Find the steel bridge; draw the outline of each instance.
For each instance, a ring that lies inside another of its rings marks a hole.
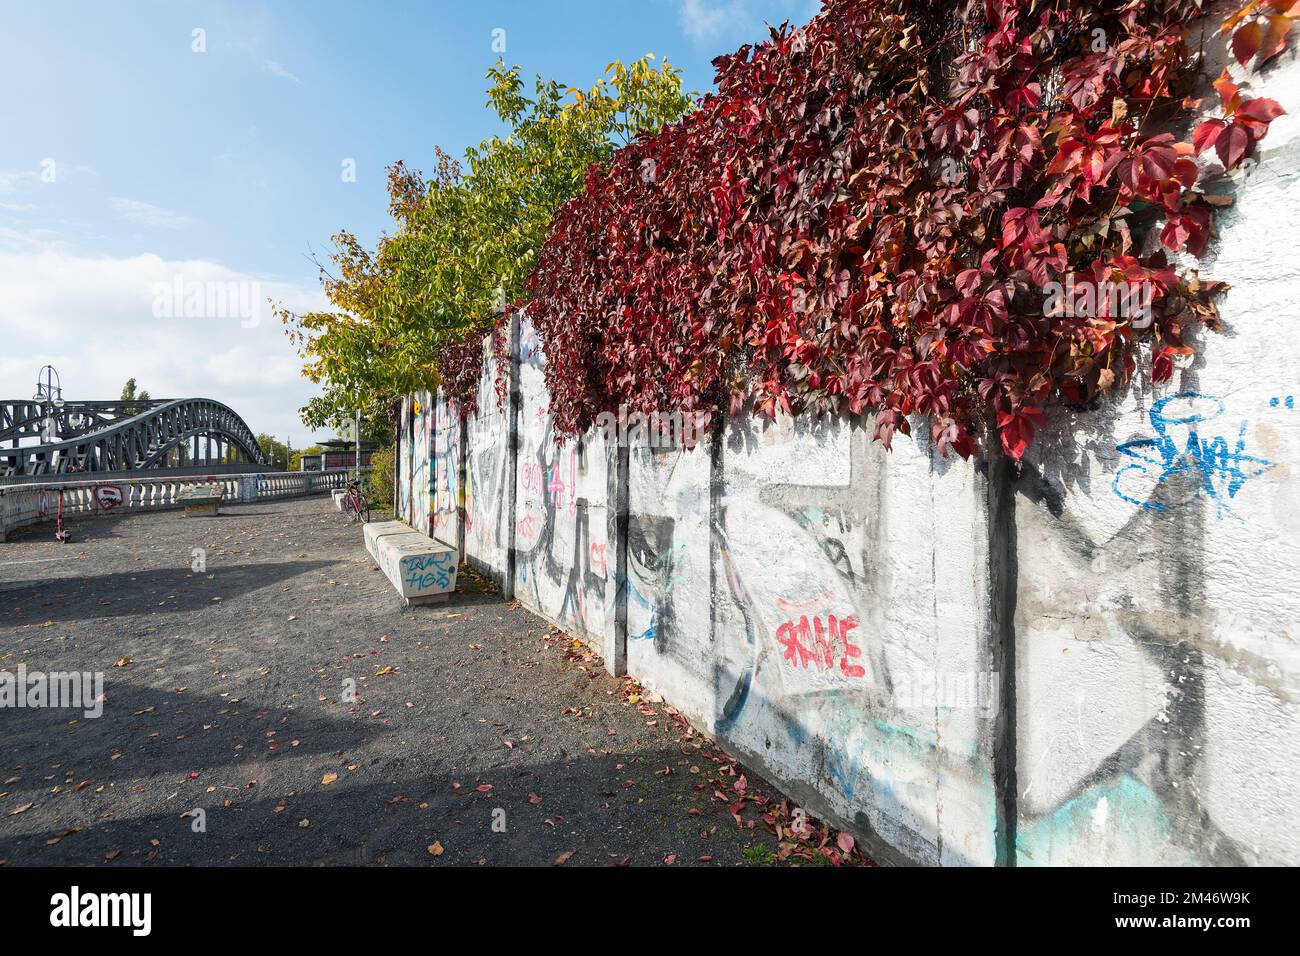
[[[238,414],[224,404],[209,399],[193,398],[177,400],[72,401],[0,400],[0,477],[89,472],[118,472],[192,465],[244,464],[269,465],[251,430]]]

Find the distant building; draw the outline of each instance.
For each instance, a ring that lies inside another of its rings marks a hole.
[[[355,445],[338,439],[319,443],[322,449],[320,453],[300,456],[300,471],[316,471],[355,467]],[[372,453],[379,449],[377,445],[363,442],[361,449],[361,467],[370,467]]]

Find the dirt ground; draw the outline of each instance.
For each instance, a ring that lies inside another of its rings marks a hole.
[[[102,672],[105,699],[98,719],[75,709],[0,708],[0,864],[16,865],[361,865],[725,865],[774,862],[779,846],[771,825],[780,797],[763,795],[750,775],[632,681],[610,677],[592,654],[465,571],[450,604],[407,610],[366,554],[360,532],[322,497],[226,507],[218,518],[195,518],[172,511],[78,520],[70,543],[58,544],[49,527],[29,528],[0,548],[0,670]]]

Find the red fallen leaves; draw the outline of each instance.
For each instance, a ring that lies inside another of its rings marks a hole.
[[[1192,66],[1185,31],[1200,9],[1194,0],[1108,6],[1001,0],[973,3],[828,0],[822,13],[803,28],[774,30],[768,42],[716,60],[718,90],[683,120],[620,150],[609,166],[589,169],[584,193],[558,211],[529,283],[529,314],[542,344],[557,439],[576,435],[625,402],[631,410],[875,413],[874,437],[888,448],[896,432],[909,433],[909,415],[926,418],[939,451],[969,457],[982,434],[996,429],[1008,455],[1024,455],[1050,401],[1087,402],[1133,375],[1137,342],[1149,344],[1163,374],[1165,347],[1182,348],[1185,330],[1197,321],[1216,325],[1215,286],[1169,269],[1167,253],[1202,254],[1212,233],[1214,204],[1202,194],[1196,154],[1213,147],[1232,170],[1257,146],[1281,107],[1220,84],[1225,117],[1204,122],[1189,144],[1150,131],[1142,120],[1186,113],[1180,84]],[[1116,272],[1124,259],[1170,276],[1141,324],[1130,315],[1045,317],[1046,285],[1073,274]],[[1272,56],[1282,32],[1266,18],[1291,16],[1285,0],[1263,0],[1239,15],[1232,29],[1265,19],[1237,42],[1239,53]],[[1157,229],[1165,251],[1138,254],[1150,229]],[[1098,27],[1108,36],[1103,52],[1090,47]]]

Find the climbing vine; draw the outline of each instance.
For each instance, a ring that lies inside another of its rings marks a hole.
[[[759,412],[874,413],[875,436],[886,445],[919,414],[941,452],[968,456],[993,431],[1015,459],[1025,454],[1049,401],[1086,404],[1130,379],[1148,351],[1152,380],[1169,379],[1195,325],[1218,326],[1215,298],[1224,284],[1200,278],[1189,264],[1213,235],[1215,211],[1230,200],[1211,189],[1214,179],[1244,163],[1282,109],[1275,101],[1249,96],[1225,74],[1215,83],[1222,114],[1178,137],[1199,104],[1191,101],[1200,55],[1187,40],[1200,0],[987,0],[830,0],[806,27],[774,29],[770,41],[715,60],[717,89],[681,120],[588,169],[583,193],[559,208],[528,284],[529,312],[547,354],[546,374],[557,433],[573,436],[624,402],[641,411],[739,409],[750,399]],[[1292,17],[1291,4],[1271,1],[1243,6],[1224,26],[1238,61],[1264,63],[1282,49]],[[1111,287],[1141,294],[1130,300],[1101,294]]]

